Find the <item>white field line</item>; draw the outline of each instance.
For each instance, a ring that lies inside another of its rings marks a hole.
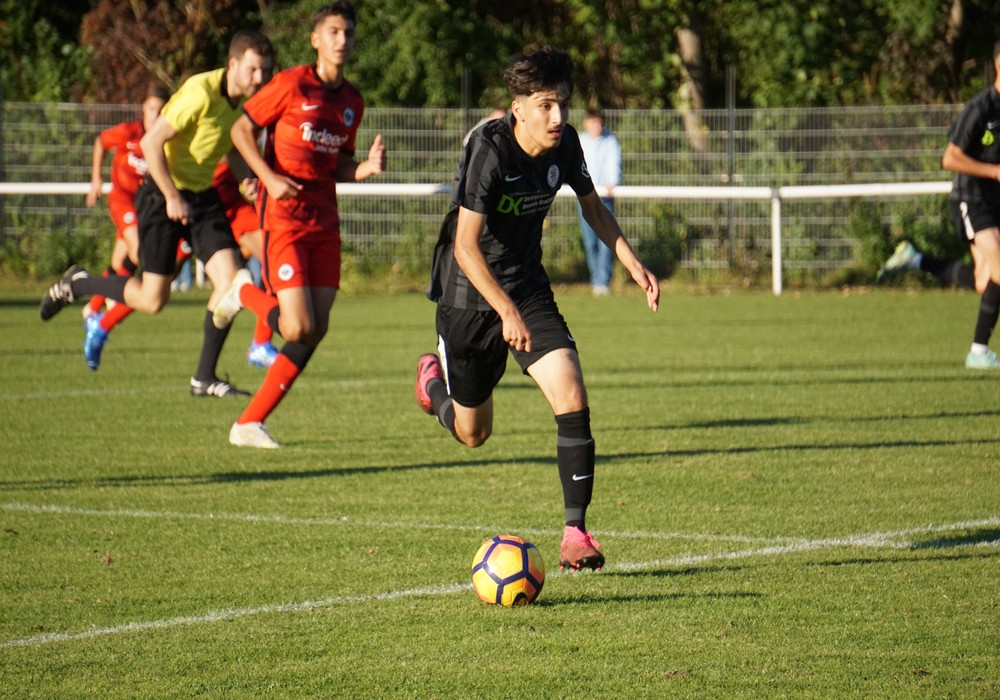
[[[309,518],[252,514],[204,513],[190,513],[166,511],[86,509],[68,506],[5,503],[0,505],[0,510],[25,512],[43,514],[47,513],[98,517],[103,518],[138,518],[282,524],[287,525],[344,526],[391,529],[446,530],[496,533],[505,529],[493,526],[434,523],[391,522],[387,521],[353,520],[345,516],[340,518]],[[601,537],[628,539],[677,539],[699,541],[715,541],[751,543],[784,543],[796,541],[790,538],[757,538],[738,535],[728,535],[708,533],[609,532],[601,531]],[[529,535],[562,535],[562,530],[531,528],[513,528],[518,533]]]
[[[95,628],[75,633],[53,633],[11,640],[0,644],[0,649],[43,645],[56,642],[84,640],[96,637],[189,625],[209,623],[271,613],[292,613],[308,611],[319,608],[375,600],[392,600],[404,598],[436,596],[469,590],[472,584],[454,583],[439,586],[392,591],[379,594],[331,597],[326,599],[248,608],[225,609],[202,614]],[[980,527],[1000,525],[1000,515],[990,518],[877,533],[850,535],[846,537],[796,541],[790,544],[701,555],[686,555],[660,560],[615,564],[606,568],[611,571],[637,571],[674,566],[687,566],[715,561],[726,561],[759,557],[774,556],[841,547],[907,548],[913,545],[905,539],[917,535],[926,535]],[[999,547],[1000,540],[978,543],[974,546]],[[560,576],[557,571],[549,576]]]
[[[113,387],[86,389],[55,390],[24,393],[0,393],[0,401],[9,401],[59,399],[80,397],[113,396],[132,394],[171,393],[182,393],[188,390],[188,384],[177,384],[175,385],[135,387]],[[383,379],[350,379],[314,381],[311,385],[326,388],[348,388],[400,384],[400,380],[392,378]],[[303,380],[302,385],[307,386],[310,382]]]

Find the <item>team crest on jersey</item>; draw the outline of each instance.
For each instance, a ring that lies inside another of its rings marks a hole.
[[[353,109],[348,108],[343,112],[343,117],[345,125],[349,127],[352,126],[355,120],[355,113]]]
[[[292,265],[286,263],[280,266],[278,270],[278,278],[283,281],[288,281],[292,278],[294,274],[294,270]]]
[[[994,144],[995,138],[991,130],[987,130],[984,134],[981,141],[984,146],[990,146]]]
[[[547,181],[549,186],[553,188],[558,184],[559,180],[560,173],[559,169],[557,165],[554,164],[550,166],[547,175]]]
[[[588,179],[590,179],[591,175],[590,176],[589,170],[585,161],[583,163],[582,161],[581,171],[584,177]]]
[[[124,223],[128,225],[135,223],[136,219],[136,214],[131,211],[124,214],[123,219]]]

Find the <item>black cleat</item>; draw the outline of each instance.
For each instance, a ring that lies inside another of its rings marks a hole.
[[[225,398],[234,397],[245,397],[250,395],[250,393],[239,389],[227,381],[218,379],[207,381],[203,381],[192,378],[190,384],[190,392],[192,396],[199,397],[207,396]]]
[[[40,316],[43,321],[49,320],[63,308],[75,300],[71,285],[73,281],[88,278],[89,274],[85,269],[77,265],[72,265],[64,274],[61,279],[51,286],[42,299],[39,310]]]

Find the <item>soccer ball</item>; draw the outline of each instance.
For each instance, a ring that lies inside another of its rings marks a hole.
[[[471,571],[473,585],[478,596],[488,604],[498,604],[509,607],[526,605],[534,601],[542,590],[545,574],[545,568],[540,552],[533,544],[519,537],[503,534],[487,539],[473,557]]]

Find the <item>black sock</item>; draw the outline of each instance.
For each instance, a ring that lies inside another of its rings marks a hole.
[[[580,411],[555,416],[557,427],[557,461],[564,498],[565,518],[565,525],[578,527],[582,531],[586,531],[585,520],[586,512],[592,497],[595,466],[595,445],[590,428],[590,416],[589,407]]]
[[[266,323],[271,330],[280,335],[279,321],[280,311],[280,306],[276,305],[270,310],[266,319]]]
[[[1000,313],[1000,286],[990,280],[982,295],[973,342],[987,346]]]
[[[124,289],[130,277],[112,275],[108,277],[86,277],[71,282],[71,288],[74,299],[97,294],[124,304]]]
[[[126,271],[128,275],[134,275],[137,269],[137,265],[131,259],[126,257],[121,267]],[[118,274],[115,270],[112,274]]]
[[[428,382],[426,389],[431,400],[434,413],[440,424],[451,432],[456,438],[454,424],[455,419],[453,401],[448,393],[446,383],[440,379],[433,379]]]
[[[924,254],[921,256],[920,269],[934,275],[945,284],[959,286],[971,289],[975,289],[974,281],[973,266],[958,260],[943,260]]]
[[[315,350],[315,348],[303,342],[286,342],[283,346],[280,352],[286,356],[300,371],[304,370],[308,362]]]
[[[213,381],[217,378],[215,373],[217,362],[231,326],[221,329],[216,328],[212,320],[213,312],[207,310],[203,326],[203,343],[197,371],[194,379],[201,381]]]

